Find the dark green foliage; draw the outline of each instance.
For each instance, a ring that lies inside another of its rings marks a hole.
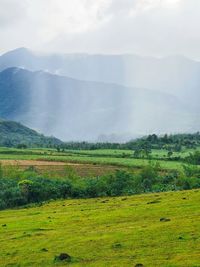
[[[149,191],[150,192],[152,191],[152,187],[156,182],[156,178],[157,180],[159,173],[158,175],[158,170],[156,166],[154,166],[148,165],[143,168],[140,175],[140,183],[142,190],[142,191],[147,192]]]
[[[190,154],[185,160],[187,162],[191,164],[198,165],[200,165],[200,151],[195,151],[195,152]]]

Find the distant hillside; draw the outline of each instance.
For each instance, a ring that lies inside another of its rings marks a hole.
[[[8,121],[0,120],[0,146],[15,146],[23,144],[29,146],[33,147],[36,146],[41,146],[58,145],[62,143],[60,140],[53,137],[47,137],[41,134],[40,134],[33,130],[26,127],[19,123],[12,121]]]
[[[124,142],[123,136],[128,136],[128,139],[141,135],[152,133],[163,134],[161,133],[190,132],[194,132],[198,131],[200,127],[198,114],[191,111],[189,107],[182,104],[177,97],[166,93],[153,90],[133,87],[128,87],[120,85],[107,83],[83,81],[57,75],[42,71],[32,72],[24,69],[16,68],[10,68],[0,72],[0,117],[9,120],[18,121],[27,126],[34,129],[39,129],[43,134],[55,136],[65,141],[91,141],[102,140],[106,141],[106,136],[115,136],[111,134],[117,134],[114,140],[118,142],[118,136]]]

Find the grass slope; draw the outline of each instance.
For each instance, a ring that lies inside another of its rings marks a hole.
[[[172,192],[166,193],[140,195],[138,196],[100,199],[78,200],[69,200],[52,202],[40,207],[36,207],[25,209],[1,211],[0,214],[0,266],[64,266],[68,265],[73,266],[93,266],[97,267],[106,266],[134,266],[139,263],[149,267],[184,267],[200,267],[200,215],[199,211],[200,195],[199,189],[193,191]],[[54,262],[54,257],[63,252],[70,254],[73,258],[73,263]],[[159,221],[163,217],[169,218],[171,221],[163,222]]]

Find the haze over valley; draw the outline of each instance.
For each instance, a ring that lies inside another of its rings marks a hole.
[[[139,136],[153,133],[162,134],[167,133],[190,132],[198,131],[200,125],[199,118],[200,111],[198,103],[200,92],[200,63],[180,56],[174,56],[162,58],[142,57],[131,55],[100,55],[78,54],[41,54],[33,52],[25,48],[20,48],[2,55],[0,59],[0,117],[18,121],[47,135],[53,135],[66,141],[73,140],[102,141],[124,141]]]

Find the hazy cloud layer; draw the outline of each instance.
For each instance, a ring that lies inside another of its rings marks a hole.
[[[6,30],[7,30],[8,27],[12,27],[14,23],[16,23],[20,22],[22,18],[25,19],[25,17],[23,1],[15,0],[0,0],[0,27],[1,31]]]
[[[44,51],[66,52],[113,53],[138,53],[142,55],[149,55],[164,56],[170,54],[183,54],[190,57],[200,59],[200,0],[89,0],[17,0],[0,0],[0,32],[1,38],[0,53],[18,47],[23,46]]]

